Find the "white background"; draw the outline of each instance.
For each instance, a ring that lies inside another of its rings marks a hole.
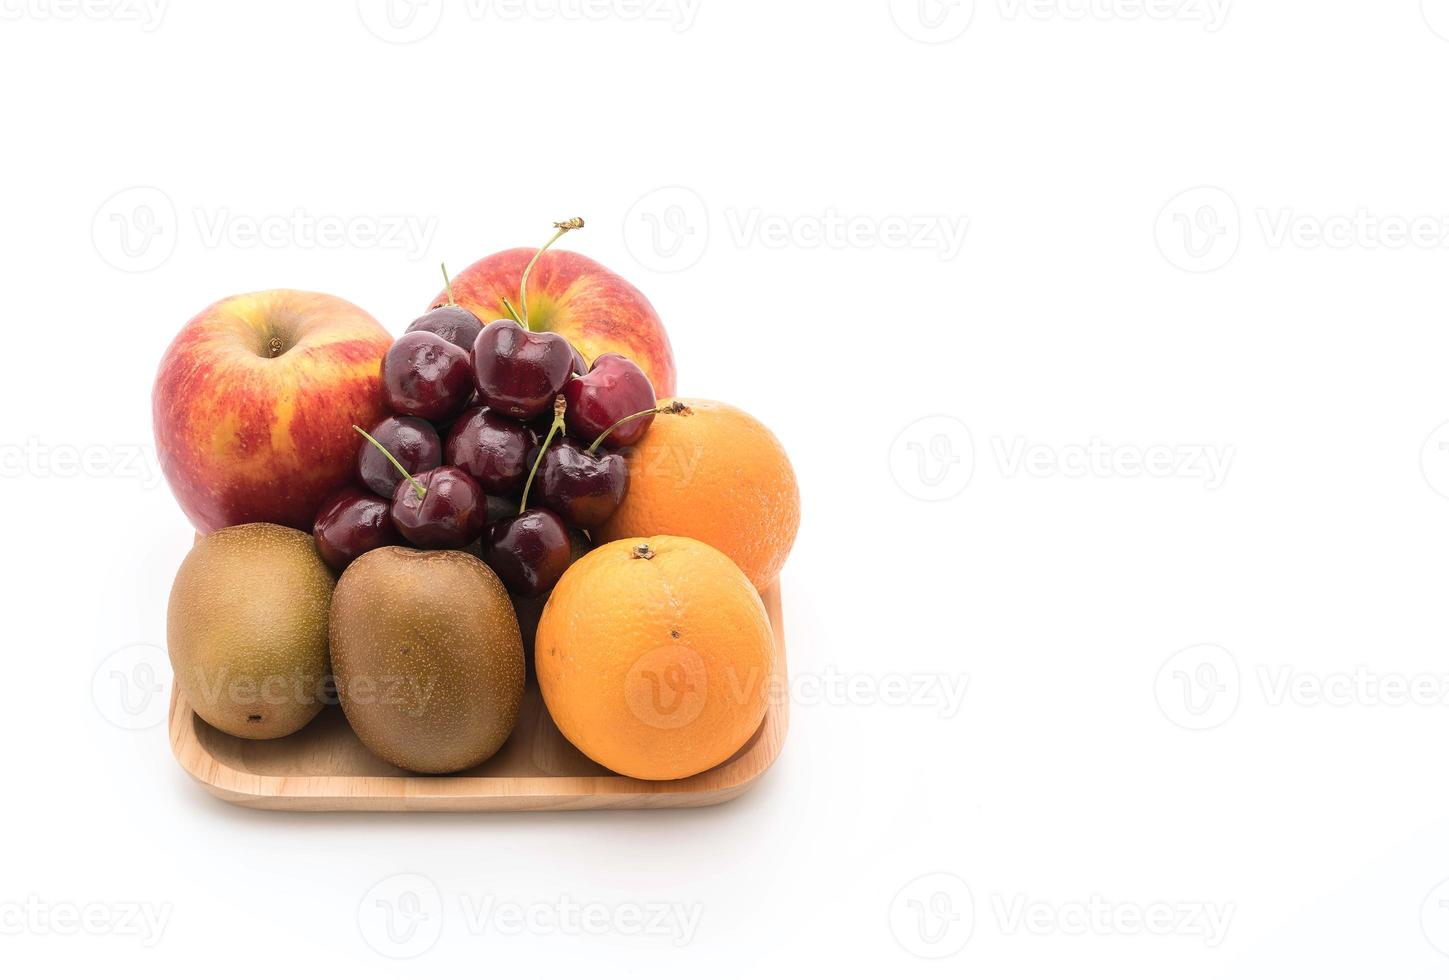
[[[193,975],[736,976],[745,971],[982,977],[1441,976],[1449,961],[1449,786],[1440,769],[1449,728],[1449,428],[1447,316],[1449,2],[1092,2],[829,3],[431,0],[391,31],[381,3],[131,3],[0,0],[5,365],[0,440],[5,515],[4,805],[0,812],[0,968],[124,977]],[[684,393],[745,406],[781,436],[799,472],[806,520],[782,582],[795,703],[785,752],[758,788],[733,803],[705,811],[451,816],[271,814],[214,802],[174,765],[144,669],[164,641],[165,597],[192,534],[155,471],[148,396],[157,358],[184,321],[219,296],[282,285],[342,294],[399,332],[437,290],[437,266],[543,240],[551,221],[577,213],[590,223],[568,241],[642,287],[671,330]],[[376,909],[411,910],[419,898],[414,945],[391,948]],[[488,902],[528,913],[519,935],[468,914]],[[590,931],[556,916],[571,901],[622,927]],[[159,935],[127,927],[134,907],[166,917]],[[659,910],[665,931],[630,934],[631,916]],[[94,934],[62,934],[73,910],[96,916]],[[426,230],[375,236],[404,215]]]

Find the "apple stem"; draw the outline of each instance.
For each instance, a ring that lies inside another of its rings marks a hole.
[[[626,416],[613,423],[600,434],[587,449],[588,454],[593,455],[609,434],[616,428],[628,422],[647,416],[657,414],[682,414],[687,413],[688,409],[682,402],[676,400],[667,405],[644,410]]]
[[[456,306],[451,285],[451,281],[447,271],[445,262],[440,262],[440,267],[444,278],[447,298],[447,306]]]
[[[522,316],[519,322],[526,329],[533,329],[528,325],[526,291],[528,279],[532,269],[540,256],[560,238],[569,231],[584,227],[584,222],[582,218],[575,217],[553,224],[556,230],[554,234],[532,257],[522,273],[520,285],[520,309]]]
[[[377,440],[369,433],[355,424],[351,427],[361,435],[384,455],[398,470],[406,479],[412,483],[420,500],[425,497],[427,490],[418,480],[408,473],[407,469]]]
[[[524,513],[532,484],[544,454],[550,443],[556,433],[563,433],[565,429],[564,416],[566,408],[566,398],[561,394],[556,397],[554,407],[554,417],[547,433],[540,447],[524,487],[518,513]]]

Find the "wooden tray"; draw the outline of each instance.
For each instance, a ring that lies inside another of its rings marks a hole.
[[[474,769],[442,777],[413,774],[375,758],[354,736],[339,707],[329,707],[301,731],[279,740],[246,740],[222,733],[197,717],[174,684],[168,725],[173,752],[182,767],[216,797],[242,806],[279,810],[334,811],[491,811],[655,808],[708,806],[726,801],[747,790],[777,758],[787,729],[786,666],[778,584],[762,595],[772,625],[776,648],[769,709],[759,729],[733,757],[709,771],[681,780],[653,782],[617,775],[591,761],[566,741],[552,722],[535,682],[529,680],[514,733],[496,755]]]

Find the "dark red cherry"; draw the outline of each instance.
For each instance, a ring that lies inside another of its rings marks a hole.
[[[523,596],[540,595],[553,587],[572,561],[571,543],[568,528],[558,516],[544,508],[532,507],[520,514],[498,521],[489,527],[483,538],[482,547],[484,560],[496,573],[511,593]]]
[[[616,422],[630,415],[656,407],[652,384],[640,368],[627,358],[618,354],[605,354],[595,359],[589,372],[566,382],[563,390],[568,406],[565,417],[568,434],[586,445],[590,444]],[[654,415],[645,415],[614,428],[603,441],[605,448],[616,449],[631,445],[642,437],[652,422]]]
[[[534,596],[511,595],[512,601],[526,653],[526,667],[531,676],[534,671],[534,658],[532,654],[535,647],[537,627],[544,607],[549,597],[549,592]],[[576,561],[590,550],[590,542],[583,532],[575,528],[569,528],[570,544],[570,563]]]
[[[370,434],[390,452],[411,474],[435,468],[442,463],[442,442],[435,428],[426,420],[410,416],[389,416],[370,429]],[[390,498],[403,476],[374,445],[363,439],[358,453],[356,471],[361,482],[376,494]]]
[[[554,440],[545,451],[539,468],[537,488],[544,503],[571,525],[583,528],[593,528],[602,525],[618,507],[627,489],[628,469],[622,454],[602,451],[596,457],[572,440]]]
[[[338,491],[325,502],[316,517],[313,534],[317,550],[325,562],[339,573],[360,555],[383,546],[401,544],[402,540],[391,518],[389,502],[382,497],[349,487]]]
[[[481,535],[486,515],[485,496],[476,482],[465,471],[453,466],[443,466],[415,475],[414,479],[427,491],[421,497],[412,479],[402,480],[394,491],[391,507],[393,522],[408,541],[421,548],[438,549],[461,549]]]
[[[447,439],[445,457],[448,464],[460,467],[476,480],[486,493],[498,495],[508,494],[520,489],[527,475],[530,458],[539,441],[537,434],[521,422],[507,418],[485,408],[471,408],[454,423]]]
[[[569,379],[573,364],[573,350],[568,341],[559,334],[547,332],[530,332],[512,320],[497,320],[488,324],[478,336],[472,351],[473,379],[484,405],[500,414],[517,419],[528,419],[546,410]]]
[[[478,334],[483,328],[483,322],[471,311],[457,305],[445,305],[434,308],[416,319],[408,327],[406,333],[426,331],[442,338],[466,351],[470,351]]]
[[[458,415],[474,391],[468,351],[430,332],[417,331],[405,334],[396,340],[383,358],[381,369],[382,402],[392,413],[417,416],[432,421],[445,421]]]
[[[588,372],[587,362],[579,350],[571,344],[570,345],[572,356],[571,374],[576,375],[582,375]]]

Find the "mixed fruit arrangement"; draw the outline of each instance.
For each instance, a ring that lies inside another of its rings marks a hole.
[[[329,703],[338,703],[362,744],[392,765],[422,773],[457,773],[496,754],[512,733],[531,673],[558,728],[580,751],[609,769],[641,779],[677,779],[712,768],[743,747],[765,716],[775,648],[760,593],[776,581],[799,522],[799,493],[780,442],[755,418],[722,402],[674,397],[674,358],[659,317],[638,290],[593,260],[550,247],[583,221],[562,221],[542,249],[500,251],[449,279],[430,307],[395,341],[365,312],[333,296],[284,290],[230,297],[196,316],[166,350],[152,393],[158,452],[167,481],[199,534],[172,587],[167,638],[177,684],[198,716],[218,729],[245,738],[280,738],[302,729]]]

